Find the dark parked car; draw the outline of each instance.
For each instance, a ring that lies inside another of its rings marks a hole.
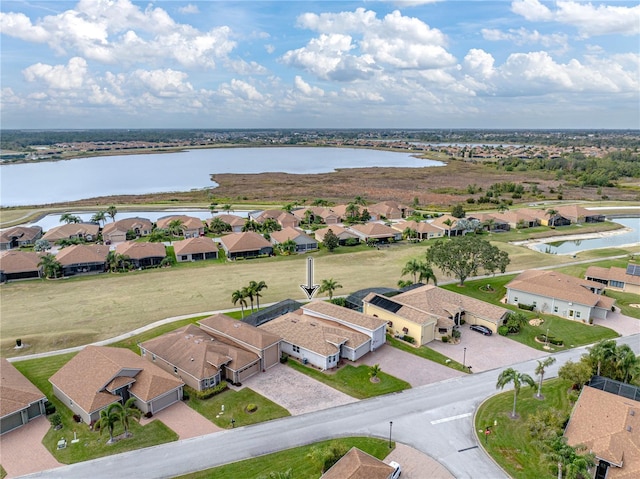
[[[471,325],[469,329],[479,332],[484,335],[488,335],[488,336],[492,335],[492,330],[485,326],[479,325]]]

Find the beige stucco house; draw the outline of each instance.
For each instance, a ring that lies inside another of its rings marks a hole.
[[[606,288],[618,291],[640,295],[640,265],[634,264],[629,264],[626,269],[617,267],[606,268],[595,266],[590,266],[585,273],[585,280],[602,283]]]
[[[15,368],[10,362],[5,359],[0,359],[0,435],[8,432],[26,424],[33,419],[45,414],[45,403],[47,399],[43,393]]]

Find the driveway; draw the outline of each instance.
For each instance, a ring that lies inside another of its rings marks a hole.
[[[358,400],[309,377],[283,364],[277,365],[244,381],[242,387],[247,387],[285,408],[294,416],[351,403]]]
[[[623,336],[627,336],[639,333],[640,331],[640,320],[638,319],[621,314],[617,308],[616,312],[608,312],[606,320],[599,320],[596,324],[612,329]]]
[[[11,478],[45,470],[56,468],[63,465],[55,459],[42,443],[43,438],[51,426],[46,417],[42,416],[31,421],[24,426],[0,436],[0,463],[7,473],[7,478]]]
[[[437,461],[429,456],[409,446],[400,443],[396,443],[396,448],[383,460],[387,464],[392,461],[399,463],[402,469],[401,476],[402,479],[421,479],[428,477],[431,479],[454,479],[455,476],[449,472],[446,468]]]
[[[472,371],[476,373],[497,368],[509,366],[515,363],[548,356],[547,352],[539,351],[507,338],[494,333],[491,337],[469,329],[469,325],[465,324],[460,329],[462,334],[460,343],[456,344],[433,341],[427,346],[459,362],[472,367]]]
[[[158,420],[178,434],[180,440],[199,436],[221,431],[222,429],[217,426],[206,418],[182,402],[178,402],[165,409],[153,415],[149,420],[143,416],[140,421],[141,425],[145,425],[154,420]]]
[[[400,350],[386,344],[373,352],[369,353],[355,363],[355,365],[365,364],[370,365],[379,364],[382,371],[410,383],[412,387],[416,387],[437,382],[448,379],[465,375],[464,373]]]

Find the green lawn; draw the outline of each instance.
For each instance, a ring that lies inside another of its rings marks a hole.
[[[115,347],[120,347],[129,349],[137,354],[140,354],[140,350],[137,345],[144,342],[180,328],[191,324],[195,324],[200,320],[209,316],[199,316],[173,322],[168,324],[162,325],[142,333],[111,344],[109,345]]]
[[[291,367],[350,396],[359,399],[363,399],[405,390],[411,387],[409,383],[382,372],[378,376],[380,380],[377,384],[370,381],[369,373],[370,369],[369,366],[363,365],[356,367],[349,365],[342,366],[334,373],[325,373],[309,366],[304,365],[291,358],[286,363]]]
[[[475,426],[478,438],[487,451],[500,466],[504,468],[511,477],[516,477],[520,479],[531,479],[554,478],[557,474],[556,464],[548,462],[541,453],[540,448],[532,439],[526,426],[526,420],[529,414],[542,409],[553,408],[560,410],[568,418],[572,407],[567,393],[570,386],[568,382],[558,379],[544,382],[542,390],[545,400],[539,400],[534,397],[536,389],[527,387],[521,389],[517,402],[517,412],[521,417],[517,419],[510,419],[513,402],[513,390],[511,386],[506,386],[507,391],[491,398],[481,405],[477,412]],[[488,437],[483,432],[487,426],[491,426],[492,432]]]
[[[459,363],[438,352],[431,349],[426,346],[422,346],[418,348],[412,346],[404,342],[387,334],[387,343],[392,346],[403,351],[423,358],[465,373],[469,373],[470,370]]]
[[[73,357],[76,353],[72,353],[52,357],[14,362],[15,367],[44,393],[47,397],[56,407],[56,412],[61,415],[63,428],[59,430],[49,429],[42,442],[59,462],[67,464],[85,461],[108,455],[115,454],[177,440],[178,436],[157,419],[143,427],[134,421],[131,427],[133,437],[121,440],[111,445],[107,445],[108,433],[101,435],[97,432],[89,429],[88,425],[74,422],[72,412],[53,395],[52,387],[48,380],[55,372]],[[68,444],[66,449],[57,450],[56,445],[61,438],[65,438]],[[113,434],[118,435],[123,433],[122,426],[118,423]],[[75,444],[70,444],[75,430],[79,442]]]
[[[198,399],[192,395],[187,402],[189,406],[222,428],[232,428],[231,419],[235,421],[234,426],[238,427],[257,423],[288,416],[289,412],[284,408],[248,388],[244,388],[239,391],[227,390],[206,400]],[[253,413],[246,412],[246,406],[253,403],[259,408]],[[220,414],[224,404],[224,413]]]
[[[314,447],[321,447],[331,443],[342,443],[348,448],[357,447],[367,453],[382,460],[394,449],[395,443],[390,450],[387,440],[364,437],[350,437],[348,438],[341,438],[305,446],[298,447],[238,462],[182,476],[178,479],[255,479],[262,476],[268,476],[272,472],[283,472],[291,469],[291,477],[303,479],[315,479],[321,477],[321,467],[309,459],[309,454]]]

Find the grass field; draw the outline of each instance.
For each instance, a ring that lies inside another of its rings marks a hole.
[[[182,476],[177,479],[240,479],[268,477],[270,473],[284,472],[290,469],[292,478],[316,479],[321,476],[321,467],[315,462],[308,457],[314,448],[321,448],[329,444],[343,444],[347,450],[352,447],[356,447],[369,454],[382,460],[396,447],[394,443],[390,449],[387,440],[363,437],[349,437],[336,439],[299,447],[238,462]]]
[[[527,417],[534,412],[550,408],[560,410],[568,418],[571,406],[567,392],[570,386],[567,382],[557,379],[543,382],[542,393],[546,399],[541,400],[535,399],[536,388],[523,387],[520,391],[517,401],[517,413],[520,417],[514,420],[509,417],[512,410],[513,400],[513,390],[511,386],[506,387],[506,392],[494,396],[482,404],[476,413],[475,431],[485,430],[487,426],[491,426],[492,433],[486,437],[484,433],[477,432],[478,439],[493,458],[511,477],[516,477],[520,479],[540,479],[557,477],[557,468],[555,463],[550,463],[541,453],[540,447],[532,439],[526,426]]]

